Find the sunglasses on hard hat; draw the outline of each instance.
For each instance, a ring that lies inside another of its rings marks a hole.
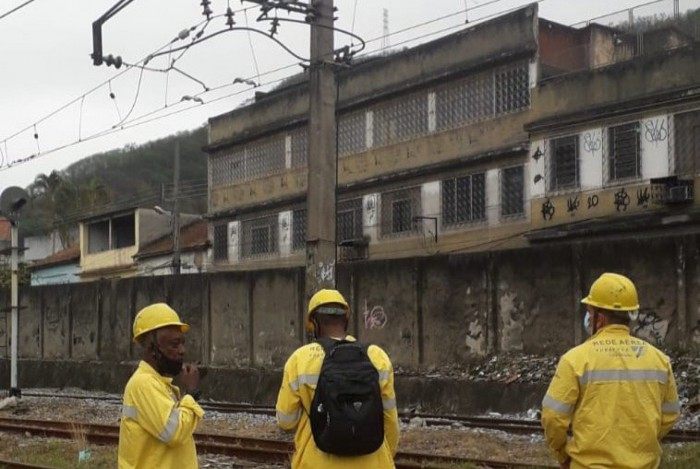
[[[320,306],[322,307],[318,307],[315,311],[316,314],[335,315],[342,315],[346,314],[346,310],[345,309],[341,307],[331,306]]]

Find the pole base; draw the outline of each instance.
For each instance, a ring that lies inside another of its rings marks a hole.
[[[19,388],[10,388],[9,395],[11,397],[21,398],[21,389]]]

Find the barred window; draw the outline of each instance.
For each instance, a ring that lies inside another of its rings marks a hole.
[[[277,135],[268,138],[253,142],[246,147],[246,155],[245,168],[246,180],[250,180],[274,174],[281,171],[285,168],[285,135]]]
[[[307,215],[306,209],[298,209],[293,211],[292,222],[292,250],[300,250],[305,248],[306,244]]]
[[[441,184],[442,188],[442,225],[446,227],[470,223],[471,222],[481,221],[485,219],[485,177],[484,173],[480,173],[471,175],[443,180]]]
[[[339,156],[345,156],[362,152],[366,149],[366,122],[365,111],[360,111],[349,114],[340,116],[338,120],[338,136]]]
[[[550,190],[555,190],[571,188],[575,188],[579,186],[579,164],[578,159],[579,135],[574,135],[560,138],[552,139],[550,143],[551,149],[551,157],[549,163],[549,178]]]
[[[456,83],[450,83],[436,90],[436,124],[439,131],[493,117],[494,109],[494,82],[492,73],[481,73]]]
[[[228,223],[220,223],[214,225],[214,238],[213,242],[214,260],[218,262],[223,261],[228,261]]]
[[[337,208],[337,239],[340,244],[344,241],[359,239],[363,237],[362,198],[356,198],[354,199],[339,202]]]
[[[426,134],[428,130],[428,109],[426,93],[415,93],[415,94],[399,97],[377,106],[374,110],[374,146],[381,146],[393,144],[410,138]]]
[[[384,193],[381,197],[381,235],[387,237],[401,235],[406,235],[418,232],[418,224],[414,223],[414,217],[421,214],[420,193],[420,187],[405,189]]]
[[[674,115],[674,139],[675,161],[675,174],[685,176],[697,174],[700,170],[700,110],[678,114]]]
[[[240,146],[232,149],[225,153],[219,155],[213,156],[209,159],[209,179],[212,187],[219,187],[231,184],[245,180],[245,146]]]
[[[640,177],[641,173],[640,139],[639,122],[634,122],[609,128],[608,139],[608,150],[609,168],[608,181],[614,181]]]
[[[242,230],[241,247],[242,257],[247,258],[264,256],[278,252],[278,244],[277,240],[278,232],[278,216],[274,215],[250,220],[242,221]]]
[[[292,168],[301,168],[306,167],[307,163],[308,147],[308,127],[295,130],[291,134],[291,138]]]
[[[517,167],[506,168],[501,170],[501,216],[505,218],[519,216],[524,214],[524,173],[523,166],[515,166]]]
[[[528,63],[524,62],[514,66],[511,65],[500,68],[495,71],[495,111],[497,115],[515,111],[529,107],[530,103],[529,74],[529,67]]]

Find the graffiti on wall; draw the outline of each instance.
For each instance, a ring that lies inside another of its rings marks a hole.
[[[630,205],[631,199],[625,188],[624,187],[615,193],[613,202],[617,211],[627,211],[628,206]]]
[[[567,212],[573,215],[577,212],[580,206],[580,200],[578,195],[571,197],[568,198],[567,203]]]
[[[654,343],[659,344],[663,343],[667,335],[669,324],[669,320],[660,318],[654,311],[648,310],[643,310],[639,312],[637,319],[633,322],[632,329],[634,335]]]
[[[382,329],[385,327],[388,320],[387,316],[384,310],[383,306],[379,305],[373,306],[370,310],[367,300],[365,300],[364,310],[363,313],[364,325],[366,330]]]
[[[598,206],[599,202],[599,196],[597,195],[591,195],[593,196],[588,196],[587,201],[587,209],[589,210]]]
[[[668,131],[666,125],[666,118],[658,118],[647,121],[644,126],[644,137],[646,141],[656,144],[666,141],[668,137]]]
[[[333,262],[327,264],[322,262],[318,262],[317,277],[317,281],[322,284],[325,283],[334,283],[335,277],[335,261],[331,261]]]
[[[597,132],[586,132],[583,136],[583,147],[585,152],[590,153],[594,153],[598,151],[602,148],[602,140],[600,136]]]
[[[542,216],[545,221],[552,220],[555,214],[556,210],[556,208],[550,199],[547,199],[542,205],[541,211],[542,215]]]

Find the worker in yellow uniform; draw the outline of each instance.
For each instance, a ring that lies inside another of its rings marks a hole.
[[[142,358],[137,369],[128,381],[124,393],[118,452],[118,469],[190,469],[198,467],[197,457],[193,434],[204,413],[196,401],[199,396],[199,372],[195,365],[184,365],[184,335],[190,327],[181,321],[177,313],[165,303],[157,303],[144,308],[136,316],[133,326],[134,341],[139,344]],[[171,382],[176,375],[184,393]]]
[[[342,294],[335,290],[324,289],[317,292],[310,300],[306,320],[307,331],[314,334],[317,341],[297,349],[285,364],[283,378],[276,405],[277,423],[283,429],[289,431],[295,430],[295,452],[292,459],[292,469],[348,469],[369,468],[376,469],[393,468],[399,437],[399,427],[394,388],[393,367],[387,354],[377,345],[362,345],[346,333],[350,309]]]
[[[589,295],[581,301],[588,309],[584,323],[591,337],[562,356],[542,403],[542,421],[548,446],[562,468],[655,468],[659,466],[662,451],[660,441],[670,430],[679,415],[680,409],[673,372],[668,357],[645,341],[630,335],[629,325],[639,308],[637,291],[632,281],[624,276],[612,273],[605,273],[592,284]],[[566,437],[571,426],[572,437]]]

